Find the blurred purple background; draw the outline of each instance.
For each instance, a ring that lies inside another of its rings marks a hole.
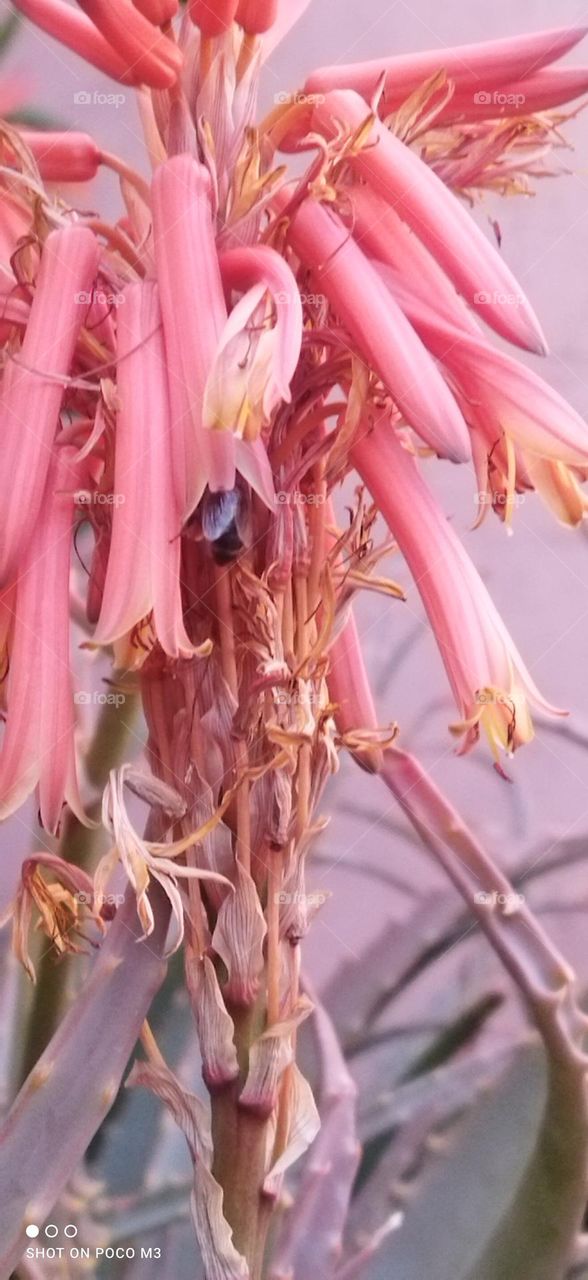
[[[565,725],[537,720],[537,738],[510,765],[512,785],[498,779],[484,746],[467,759],[457,759],[446,725],[455,717],[441,663],[414,590],[405,605],[367,597],[358,612],[365,650],[377,693],[382,723],[399,720],[402,744],[417,752],[505,866],[549,857],[569,837],[585,840],[588,829],[588,545],[585,533],[561,529],[536,498],[528,498],[516,511],[513,537],[492,517],[474,534],[476,480],[470,470],[432,463],[426,471],[490,589],[540,688],[552,702],[573,712]],[[566,126],[566,136],[576,149],[556,153],[563,177],[539,182],[535,198],[503,201],[487,197],[474,214],[489,233],[488,218],[498,218],[503,232],[503,251],[543,321],[552,351],[541,370],[588,420],[588,122],[587,114]],[[407,901],[437,883],[425,856],[402,834],[403,827],[386,794],[347,760],[324,805],[335,814],[321,844],[313,883],[334,894],[316,922],[306,947],[307,961],[322,982],[340,956],[355,953],[383,916],[403,915]],[[315,0],[287,43],[271,57],[263,75],[264,105],[271,106],[275,93],[298,86],[308,70],[319,63],[356,61],[386,52],[424,49],[587,21],[588,7],[572,0],[527,0],[466,4],[461,0],[404,2]],[[78,95],[113,92],[113,85],[27,23],[5,66],[28,74],[30,99],[68,127],[92,131],[100,144],[145,167],[135,107],[131,96],[120,106],[84,102]],[[573,873],[538,881],[533,898],[571,958],[588,977],[588,957],[582,957],[584,888]],[[2,840],[12,863],[30,846],[33,810],[6,825]],[[115,217],[119,208],[115,181],[108,175],[82,196],[83,207],[101,207]],[[399,560],[390,564],[390,574],[409,586],[408,574]],[[381,875],[399,877],[407,889],[382,884]],[[355,865],[375,870],[376,878],[358,876]],[[588,63],[588,41],[573,57]],[[0,0],[0,17],[11,9]]]

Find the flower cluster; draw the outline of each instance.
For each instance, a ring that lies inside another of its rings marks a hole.
[[[14,0],[21,13],[124,85],[138,86],[150,180],[80,133],[44,133],[3,124],[0,134],[0,335],[3,353],[0,492],[0,637],[6,722],[0,754],[0,813],[7,816],[37,789],[43,826],[57,833],[64,803],[85,822],[75,709],[70,590],[74,581],[74,616],[87,630],[84,651],[111,653],[116,680],[134,673],[142,689],[152,779],[134,783],[152,808],[149,834],[140,838],[127,812],[124,788],[134,781],[126,766],[109,780],[102,817],[114,843],[95,880],[96,903],[120,862],[133,889],[144,934],[153,932],[158,888],[173,919],[168,951],[184,942],[188,978],[219,1142],[236,1112],[248,1169],[213,1157],[197,1105],[159,1063],[140,1077],[165,1098],[186,1132],[197,1171],[195,1222],[203,1255],[222,1276],[243,1276],[242,1257],[259,1256],[267,1214],[243,1221],[243,1176],[266,1201],[275,1197],[285,1171],[316,1133],[315,1107],[293,1057],[296,1030],[310,1009],[299,989],[298,946],[317,904],[304,890],[305,863],[322,791],[344,745],[368,768],[380,769],[397,731],[361,721],[369,701],[351,613],[353,596],[364,588],[401,598],[404,591],[377,571],[381,557],[398,548],[422,597],[456,703],[461,750],[471,749],[484,729],[497,765],[533,735],[530,704],[548,711],[482,581],[428,487],[423,460],[432,456],[474,466],[481,517],[491,508],[508,521],[516,494],[536,490],[566,523],[578,525],[586,510],[588,427],[532,367],[495,345],[489,331],[538,356],[547,348],[539,321],[502,255],[473,221],[466,204],[485,188],[516,192],[544,170],[563,118],[560,108],[588,88],[588,72],[555,66],[584,32],[558,31],[484,45],[318,70],[258,124],[256,98],[264,56],[307,5],[261,0],[172,0]],[[59,183],[90,182],[102,166],[120,177],[121,217],[113,225],[59,197]],[[339,525],[333,499],[353,475],[350,519]],[[74,538],[83,538],[90,571],[71,566]],[[45,915],[36,870],[27,890]],[[390,534],[377,542],[378,512]]]

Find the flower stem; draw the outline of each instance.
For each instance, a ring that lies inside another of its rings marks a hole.
[[[47,947],[38,962],[38,976],[24,1038],[21,1058],[17,1070],[17,1089],[27,1077],[52,1037],[63,1013],[72,974],[71,957],[63,957],[57,969],[52,948]],[[124,758],[127,745],[139,707],[138,695],[134,689],[129,690],[129,682],[125,679],[125,700],[121,707],[115,701],[104,703],[85,761],[86,773],[89,781],[99,794],[107,782],[110,769],[116,767]],[[60,856],[80,867],[90,868],[102,837],[102,831],[95,827],[85,827],[69,810],[64,820],[59,849]],[[88,816],[95,822],[100,816],[100,798],[88,807]]]

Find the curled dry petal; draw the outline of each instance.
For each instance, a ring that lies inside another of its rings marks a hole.
[[[32,981],[36,981],[35,968],[29,952],[29,936],[33,906],[38,910],[40,926],[58,954],[81,951],[78,926],[86,916],[92,916],[101,928],[100,918],[93,913],[94,892],[92,880],[83,870],[55,855],[41,851],[26,858],[23,863],[16,897],[5,918],[13,918],[12,946],[14,954],[22,964]],[[54,876],[55,881],[48,883],[40,872],[43,867]]]
[[[221,337],[217,359],[207,386],[207,425],[231,428],[248,439],[257,437],[281,401],[291,401],[290,384],[298,363],[302,342],[303,312],[297,283],[289,267],[273,249],[263,246],[228,250],[220,259],[221,273],[226,290],[249,290],[231,313]],[[271,307],[268,314],[268,294]]]
[[[285,1085],[289,1095],[287,1102],[288,1124],[288,1135],[284,1148],[270,1169],[264,1182],[264,1191],[271,1196],[278,1195],[282,1179],[287,1170],[299,1159],[314,1141],[320,1129],[320,1118],[310,1085],[301,1072],[297,1065],[293,1064],[288,1070]]]
[[[114,847],[99,863],[94,880],[97,903],[103,896],[105,887],[119,860],[137,897],[137,912],[144,932],[142,936],[147,937],[154,931],[155,919],[149,895],[150,880],[154,879],[161,886],[171,905],[171,921],[166,950],[167,956],[176,951],[182,943],[184,932],[184,902],[177,883],[180,878],[210,880],[227,885],[232,890],[231,882],[220,873],[180,864],[175,860],[203,834],[197,832],[179,841],[167,843],[149,841],[138,834],[129,818],[124,797],[128,765],[112,770],[102,799],[102,819],[104,827],[114,836]],[[155,803],[165,810],[170,787],[164,785]],[[150,785],[150,795],[158,796],[158,783],[154,778]]]
[[[240,1105],[253,1110],[261,1116],[269,1116],[277,1105],[283,1074],[293,1061],[292,1034],[311,1013],[313,1008],[312,1002],[307,997],[301,997],[292,1012],[281,1021],[272,1025],[254,1042],[250,1049],[247,1079],[239,1097]]]
[[[186,962],[187,984],[197,1025],[203,1078],[210,1090],[218,1089],[236,1079],[239,1074],[239,1067],[234,1039],[234,1027],[225,1005],[214,966],[210,958],[205,955],[201,960],[187,955]]]
[[[267,929],[253,877],[237,862],[235,893],[227,896],[219,910],[212,941],[213,948],[223,961],[229,977],[223,988],[224,998],[239,1005],[250,1005],[256,997],[264,962],[263,945]]]

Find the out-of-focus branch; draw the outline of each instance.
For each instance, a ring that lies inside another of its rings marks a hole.
[[[524,901],[413,756],[392,746],[381,752],[367,750],[360,733],[361,750],[353,752],[363,766],[380,775],[425,845],[456,887],[520,991],[530,1015],[542,1036],[548,1064],[548,1097],[535,1148],[513,1202],[476,1267],[475,1280],[518,1280],[523,1266],[526,1280],[560,1280],[570,1256],[585,1207],[588,1152],[588,1104],[586,1086],[587,1057],[582,1047],[588,1021],[578,1005],[574,973],[547,936]],[[365,672],[353,616],[332,648],[331,696],[340,704],[339,727],[353,747],[354,731],[377,731],[377,719]],[[361,698],[350,699],[348,690],[361,690]]]
[[[157,924],[149,939],[142,939],[134,893],[129,893],[113,924],[86,985],[61,1022],[60,1026],[23,1086],[0,1131],[0,1277],[8,1276],[19,1259],[25,1243],[25,1228],[28,1222],[43,1222],[68,1181],[116,1097],[123,1074],[151,1002],[165,975],[163,955],[170,910],[165,896],[155,888],[151,898]]]

